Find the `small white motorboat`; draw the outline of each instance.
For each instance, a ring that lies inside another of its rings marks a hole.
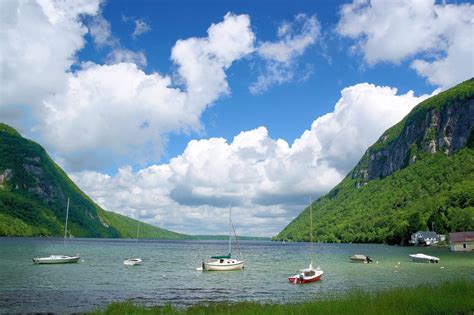
[[[437,257],[427,255],[420,253],[417,254],[413,254],[409,255],[412,261],[417,262],[438,263],[440,259]]]
[[[354,255],[350,257],[351,262],[367,263],[371,263],[372,261],[373,260],[369,257],[364,255],[361,255],[357,254],[359,255]]]
[[[288,279],[290,283],[299,284],[308,283],[318,281],[320,280],[323,274],[323,270],[321,270],[318,266],[317,268],[313,268],[312,261],[308,268],[304,269],[303,269],[298,273],[288,278]]]
[[[56,255],[51,255],[47,257],[37,257],[33,258],[33,262],[36,264],[58,264],[73,263],[77,263],[81,257],[77,254],[76,256]]]
[[[131,259],[127,259],[123,261],[123,264],[128,266],[132,266],[139,265],[142,263],[142,259],[138,258],[129,258]]]

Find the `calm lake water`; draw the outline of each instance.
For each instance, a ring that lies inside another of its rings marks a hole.
[[[167,303],[182,306],[203,302],[256,300],[264,302],[296,302],[336,295],[353,288],[372,291],[399,286],[412,286],[423,283],[436,283],[464,277],[474,282],[474,253],[454,253],[445,248],[425,248],[399,247],[371,244],[314,244],[314,255],[308,243],[279,243],[267,241],[241,241],[243,257],[246,262],[246,270],[230,272],[202,272],[194,270],[206,256],[225,253],[227,248],[227,241],[141,241],[138,245],[132,240],[71,239],[65,247],[61,239],[27,238],[0,238],[0,312],[80,312],[94,309],[115,301],[128,299],[147,305],[159,305]],[[304,285],[291,285],[286,278],[297,270],[308,266],[311,259],[324,270],[323,281]],[[51,254],[63,254],[72,255],[78,253],[82,256],[80,264],[58,265],[34,265],[31,259],[36,256],[47,256]],[[440,257],[440,264],[427,264],[410,262],[407,255],[419,252]],[[350,263],[348,259],[352,254],[366,254],[379,263],[367,264]],[[123,266],[123,260],[136,253],[143,259],[143,265],[134,267]]]

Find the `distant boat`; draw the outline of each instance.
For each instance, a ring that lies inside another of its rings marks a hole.
[[[409,255],[412,261],[417,262],[438,263],[440,259],[437,257],[427,255],[420,253],[417,254],[413,254]]]
[[[73,256],[55,255],[51,255],[47,257],[39,257],[33,258],[33,262],[37,264],[59,264],[72,263],[76,263],[79,261],[80,257],[79,255]]]
[[[237,241],[237,236],[235,232],[235,229],[232,223],[231,212],[231,207],[229,207],[229,243],[228,254],[219,256],[211,256],[211,258],[216,260],[208,262],[204,261],[202,263],[202,267],[197,269],[204,271],[224,271],[239,270],[244,269],[244,262],[241,256],[240,247],[238,247],[240,259],[232,258],[232,230]]]
[[[142,259],[137,257],[133,257],[123,261],[123,264],[129,266],[141,265],[142,261]],[[140,210],[138,210],[137,230],[136,241],[137,249],[138,247],[138,238],[139,234],[140,216]]]
[[[290,283],[298,284],[302,284],[307,283],[318,281],[320,280],[324,272],[318,267],[314,269],[312,260],[309,267],[305,269],[301,269],[298,273],[294,275],[289,277],[288,279]],[[313,247],[313,240],[312,217],[312,207],[311,196],[310,199],[310,205],[309,209],[310,217],[310,239],[311,247]]]
[[[72,263],[76,263],[78,262],[80,258],[79,254],[74,255],[76,256],[58,255],[51,255],[47,257],[37,257],[33,258],[33,262],[36,264],[59,264]],[[64,245],[66,245],[67,231],[68,216],[69,210],[69,199],[68,197],[67,203],[67,207],[65,223],[64,236]]]
[[[354,255],[350,257],[351,262],[369,263],[373,262],[371,261],[373,260],[369,257],[364,255],[361,255],[357,254],[359,255]]]

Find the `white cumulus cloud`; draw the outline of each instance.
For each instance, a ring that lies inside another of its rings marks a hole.
[[[230,67],[233,62],[253,52],[255,37],[250,27],[250,19],[248,15],[235,15],[231,13],[227,13],[224,18],[223,22],[211,25],[208,30],[208,38],[191,38],[184,40],[178,40],[172,50],[172,60],[179,66],[178,71],[185,84],[190,106],[204,106],[213,102],[221,95],[226,95],[229,91],[228,84],[226,78],[225,70]]]
[[[0,6],[0,77],[1,81],[0,94],[0,112],[4,117],[8,117],[8,112],[18,110],[17,105],[39,104],[47,96],[64,90],[68,76],[67,72],[76,60],[75,54],[85,45],[84,35],[89,31],[80,20],[80,15],[95,15],[99,11],[100,1],[77,1],[73,2],[45,1],[1,1]]]
[[[118,41],[111,34],[110,24],[101,16],[99,1],[56,2],[38,1],[2,2],[1,18],[1,64],[2,92],[0,98],[0,112],[7,122],[19,127],[21,119],[28,125],[34,124],[34,135],[39,136],[50,150],[71,170],[87,168],[94,169],[106,165],[113,167],[124,161],[140,163],[159,156],[164,136],[168,133],[199,129],[201,113],[221,96],[229,92],[225,71],[237,60],[253,51],[254,35],[250,27],[250,18],[246,15],[226,14],[222,22],[210,25],[206,38],[191,38],[177,41],[172,51],[172,59],[176,66],[180,82],[171,82],[171,77],[154,72],[146,73],[138,66],[146,66],[145,53],[131,51],[121,47]],[[89,27],[95,43],[112,48],[104,65],[86,61],[78,63],[75,55],[84,45],[84,37],[89,31],[80,18],[86,15],[93,17]]]
[[[417,1],[403,0],[384,1],[380,0],[366,1],[356,0],[352,3],[343,5],[340,12],[341,17],[336,29],[340,34],[357,40],[356,48],[363,52],[366,63],[373,64],[385,61],[398,63],[409,58],[414,58],[410,66],[419,74],[426,77],[432,84],[446,88],[458,83],[474,75],[474,38],[473,34],[474,20],[474,6],[470,4],[436,4],[434,0],[421,0]]]
[[[252,94],[258,94],[267,90],[274,85],[279,85],[293,80],[297,73],[297,58],[303,54],[309,47],[315,43],[320,33],[320,26],[316,16],[308,16],[302,13],[295,16],[293,22],[284,21],[279,25],[277,33],[278,40],[274,42],[260,42],[257,48],[257,54],[265,61],[265,65],[261,71],[261,74],[257,77],[257,81],[251,84],[249,89]],[[307,73],[303,73],[303,78],[306,74]]]
[[[273,139],[265,127],[242,132],[231,141],[221,138],[214,138],[190,141],[183,153],[164,164],[151,166],[135,172],[130,167],[121,169],[115,177],[93,172],[77,173],[72,176],[80,187],[107,209],[131,215],[136,209],[144,210],[149,222],[159,225],[165,221],[165,227],[188,233],[224,233],[226,228],[227,206],[232,203],[236,222],[242,234],[265,235],[269,236],[276,233],[298,214],[307,202],[309,195],[316,197],[327,192],[342,179],[361,157],[366,149],[388,128],[403,118],[415,105],[429,96],[416,97],[411,90],[405,94],[397,94],[397,89],[362,83],[342,90],[341,97],[335,106],[334,111],[316,119],[306,131],[290,145],[284,139]]]

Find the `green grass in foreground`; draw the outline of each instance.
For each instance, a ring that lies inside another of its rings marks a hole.
[[[219,303],[204,305],[198,305],[187,308],[180,309],[169,306],[147,308],[130,302],[111,303],[106,309],[97,311],[90,314],[198,314],[202,315],[209,314],[230,314],[234,315],[245,314],[271,315],[282,314],[388,314],[474,314],[474,282],[462,280],[438,285],[422,285],[412,288],[396,288],[374,293],[367,293],[359,291],[352,291],[347,294],[337,298],[330,298],[305,302],[297,304],[262,304],[255,302],[225,303]]]

